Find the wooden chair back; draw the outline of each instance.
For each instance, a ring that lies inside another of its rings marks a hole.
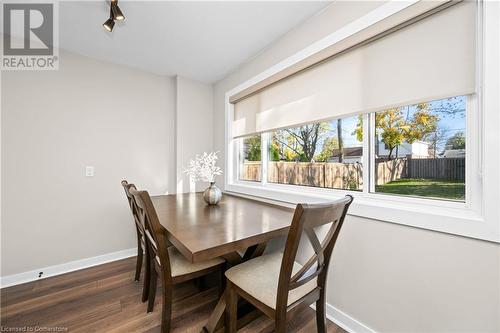
[[[287,305],[288,295],[289,291],[299,287],[317,277],[318,285],[320,288],[324,288],[331,254],[343,223],[345,216],[350,205],[353,200],[352,196],[348,195],[343,198],[330,203],[310,204],[297,204],[286,243],[281,266],[278,289],[277,305],[276,309],[284,309]],[[312,246],[314,253],[299,271],[292,276],[292,271],[301,237],[304,233],[308,238]],[[319,226],[324,225],[331,223],[325,237],[321,243],[313,229]]]
[[[130,184],[125,180],[124,179],[121,183],[123,187],[134,219],[135,224],[137,229],[141,236],[145,239],[145,227],[140,221],[138,218],[137,213],[137,209],[134,197],[132,195],[130,192],[131,189],[136,189],[135,185],[134,184]]]
[[[161,279],[171,279],[170,259],[168,254],[167,245],[168,243],[164,228],[160,224],[157,214],[150,197],[147,191],[137,191],[135,188],[130,190],[131,195],[135,198],[137,214],[139,220],[145,227],[145,234],[148,242],[150,256],[158,271],[163,275]]]

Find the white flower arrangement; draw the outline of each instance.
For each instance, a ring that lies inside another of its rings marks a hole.
[[[217,152],[213,152],[209,153],[205,152],[201,155],[196,155],[195,159],[190,161],[187,167],[183,172],[190,176],[193,181],[200,181],[215,182],[215,177],[223,173],[221,168],[216,165],[218,159]]]

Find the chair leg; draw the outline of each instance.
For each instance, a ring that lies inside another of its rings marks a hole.
[[[148,298],[149,290],[150,286],[151,270],[151,261],[150,261],[148,248],[146,248],[145,255],[145,271],[143,287],[142,298],[142,302],[146,302]]]
[[[225,333],[235,333],[237,330],[237,306],[238,296],[233,287],[231,282],[227,281],[226,286],[226,302],[225,325]]]
[[[219,298],[222,297],[225,287],[225,275],[224,270],[221,269],[219,273],[219,279],[218,284],[219,284],[218,288],[219,288],[218,294]]]
[[[161,327],[161,331],[162,333],[166,333],[170,332],[170,328],[172,309],[172,287],[171,285],[167,285],[167,283],[163,283],[163,291],[162,310]]]
[[[275,323],[275,333],[285,333],[286,331],[286,321],[280,320],[276,320]]]
[[[157,274],[155,269],[152,266],[150,277],[149,293],[148,298],[148,302],[147,311],[148,313],[153,311],[156,293]]]
[[[141,272],[143,257],[143,250],[139,239],[138,244],[137,257],[136,264],[135,281],[139,281]]]
[[[275,333],[285,333],[286,331],[287,317],[286,308],[284,311],[280,311],[278,310],[275,315]]]
[[[317,300],[316,305],[316,313],[317,329],[318,333],[326,333],[326,315],[325,308],[326,304],[325,293],[325,289],[321,288],[320,294],[320,298]]]

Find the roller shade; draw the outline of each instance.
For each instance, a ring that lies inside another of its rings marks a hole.
[[[237,101],[234,105],[234,116],[232,130],[233,138],[327,119],[380,110],[387,108],[475,92],[475,51],[476,29],[476,2],[463,1],[369,43],[346,52],[265,88],[257,93]]]

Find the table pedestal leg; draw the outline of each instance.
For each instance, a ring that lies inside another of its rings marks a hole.
[[[224,321],[224,317],[226,305],[226,298],[227,290],[225,289],[217,304],[215,308],[211,314],[207,323],[203,328],[202,332],[212,333],[221,327]],[[230,253],[224,256],[230,266],[233,266],[256,257],[260,256],[264,251],[266,247],[266,243],[263,243],[249,247],[242,256],[236,252]]]
[[[209,319],[207,323],[204,327],[204,331],[209,333],[213,333],[218,327],[222,325],[224,313],[225,313],[227,288],[225,289],[217,304],[215,308],[211,314]]]

